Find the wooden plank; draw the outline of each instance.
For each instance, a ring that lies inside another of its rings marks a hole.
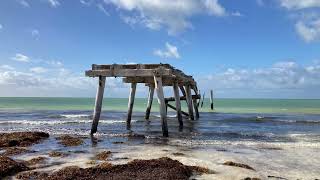
[[[173,69],[173,67],[171,65],[167,64],[117,64],[101,65],[93,64],[92,66],[92,70],[97,70],[114,69],[155,69],[159,67],[164,67],[169,69]]]
[[[178,85],[176,82],[173,85],[173,89],[175,98],[176,106],[177,116],[179,124],[182,128],[183,124],[183,123],[181,111],[181,105],[179,92]]]
[[[195,83],[195,82],[191,80],[179,79],[176,78],[172,76],[165,76],[167,77],[163,77],[162,81],[162,85],[165,86],[172,86],[175,81],[177,81],[178,85],[181,86],[186,86],[184,85],[190,84],[194,85]],[[124,79],[123,77],[123,82],[126,83],[147,83],[148,85],[152,85],[154,84],[154,80],[153,77],[125,77]]]
[[[162,125],[162,129],[163,135],[164,137],[168,137],[168,131],[166,115],[166,105],[164,100],[164,96],[162,84],[162,77],[160,76],[154,76],[155,86],[157,93],[158,101],[160,109],[160,116]]]
[[[171,101],[175,101],[175,97],[169,97],[164,99],[166,100],[164,101],[170,102]],[[192,99],[200,99],[200,95],[192,95]],[[186,96],[182,96],[181,95],[180,100],[186,100]]]
[[[172,109],[176,111],[177,110],[176,107],[175,107],[172,105],[168,103],[167,106]],[[181,113],[186,116],[189,116],[189,114],[181,110]]]
[[[136,83],[132,83],[131,86],[129,99],[128,106],[127,121],[127,128],[130,129],[131,125],[132,110],[133,108],[135,96],[136,88],[137,84]]]
[[[107,69],[105,70],[92,70],[86,71],[86,76],[93,77],[103,76],[108,77],[134,77],[138,76],[145,77],[152,77],[157,70],[151,69]],[[172,75],[171,70],[169,69],[162,69],[162,70],[158,72],[161,73],[162,76],[168,76]]]
[[[147,108],[145,118],[147,120],[149,119],[152,105],[154,94],[154,86],[150,86],[149,89],[148,97]]]
[[[103,97],[104,93],[106,78],[106,77],[99,76],[99,81],[97,91],[95,103],[95,105],[93,117],[93,121],[91,130],[91,134],[93,134],[97,132],[97,128],[99,121],[101,113]]]
[[[192,98],[191,89],[190,85],[188,85],[184,88],[186,88],[186,98],[188,107],[189,117],[190,120],[194,120],[193,107],[193,103]]]

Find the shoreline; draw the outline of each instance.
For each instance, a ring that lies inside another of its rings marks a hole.
[[[174,145],[170,144],[170,139],[160,138],[154,141],[150,141],[144,135],[134,134],[121,137],[98,137],[67,135],[50,135],[50,136],[23,148],[28,151],[13,151],[14,153],[6,156],[16,161],[32,163],[28,170],[20,173],[15,173],[12,177],[26,177],[35,177],[40,179],[46,177],[50,177],[54,178],[56,174],[77,174],[85,170],[89,175],[94,171],[91,169],[98,169],[104,173],[111,171],[108,167],[111,166],[116,169],[126,169],[129,163],[133,161],[146,164],[153,162],[159,165],[177,160],[178,166],[189,167],[197,167],[188,178],[203,179],[242,179],[257,178],[255,179],[280,178],[289,179],[306,177],[301,175],[310,170],[304,169],[300,169],[301,173],[293,174],[297,169],[290,165],[291,160],[286,163],[293,169],[287,169],[286,175],[282,173],[281,162],[277,162],[277,159],[272,160],[273,153],[278,154],[276,157],[285,154],[296,153],[294,157],[302,160],[305,148],[301,152],[297,149],[290,151],[293,148],[277,147],[265,147],[245,148],[240,144],[238,148],[223,146],[219,145],[215,147],[209,146],[201,147],[192,145],[188,146]],[[308,177],[314,179],[320,176],[315,170],[308,173]],[[42,174],[40,171],[54,171],[54,175]],[[313,163],[319,162],[319,156],[318,159],[312,159]],[[120,173],[132,173],[129,169]],[[304,166],[310,162],[299,162]],[[266,156],[271,159],[261,159],[262,156]],[[30,173],[30,168],[36,168],[31,170],[38,173]],[[160,160],[165,157],[170,158],[163,161]],[[101,165],[108,169],[99,169]],[[69,166],[78,166],[70,170]],[[318,167],[315,163],[309,166]],[[320,149],[320,147],[313,150],[315,152]],[[313,153],[315,158],[319,153]],[[136,161],[138,160],[151,160],[149,161]],[[23,147],[13,146],[18,149]],[[2,151],[5,148],[1,147]],[[100,175],[94,174],[98,177]],[[277,165],[279,169],[276,169]],[[263,166],[268,165],[268,167]]]

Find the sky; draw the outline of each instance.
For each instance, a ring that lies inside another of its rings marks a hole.
[[[91,68],[91,64],[136,63],[168,63],[197,79],[199,90],[208,93],[210,89],[214,89],[214,96],[218,98],[320,98],[320,0],[245,0],[239,1],[227,0],[71,0],[1,0],[0,5],[0,96],[95,97],[97,79],[85,77],[84,72]],[[106,85],[106,97],[128,97],[129,86],[120,79],[108,78]],[[138,97],[145,97],[148,90],[142,85],[137,87]],[[166,88],[166,93],[170,93],[171,89]]]

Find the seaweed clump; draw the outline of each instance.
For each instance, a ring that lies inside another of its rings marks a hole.
[[[188,166],[184,165],[178,161],[165,157],[162,158],[149,160],[134,160],[126,164],[118,165],[113,165],[109,163],[103,163],[99,165],[93,167],[87,168],[82,168],[74,166],[67,167],[55,172],[49,174],[45,172],[31,172],[21,173],[16,176],[16,178],[21,179],[33,179],[56,180],[79,179],[83,180],[100,179],[138,179],[136,180],[143,179],[172,179],[187,180],[192,176],[194,172],[202,174],[203,173],[207,173],[210,171],[208,169],[194,166]]]

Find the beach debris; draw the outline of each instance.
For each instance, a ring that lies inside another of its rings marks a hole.
[[[274,178],[280,180],[280,179],[283,180],[289,180],[286,178],[280,177],[278,176],[268,175],[268,178]],[[316,179],[315,178],[315,180],[316,180]]]
[[[39,157],[33,158],[27,161],[26,162],[27,165],[30,166],[42,163],[43,163],[48,159],[45,157],[41,156]]]
[[[248,165],[240,163],[238,163],[230,161],[225,161],[227,162],[223,163],[223,165],[231,166],[243,168],[251,170],[254,170],[255,172],[255,169]]]
[[[262,180],[260,178],[252,177],[254,178],[248,177],[247,177],[242,180]]]
[[[50,153],[49,151],[49,155],[48,153],[49,157],[63,157],[67,156],[67,154],[62,152],[56,151],[51,151]]]
[[[49,134],[44,132],[13,132],[11,133],[0,133],[0,147],[17,147],[15,146],[24,147],[30,146],[32,145],[40,142],[40,141],[49,137]]]
[[[25,164],[25,163],[21,161],[21,162],[16,161],[6,156],[0,156],[0,178],[2,178],[8,176],[13,175],[19,172],[29,170],[29,169]]]
[[[9,148],[5,148],[5,151],[0,155],[8,156],[12,156],[21,154],[26,153],[32,153],[36,151],[28,150],[27,148],[21,147],[7,147]]]
[[[97,160],[101,160],[101,161],[105,160],[111,155],[111,151],[103,151],[99,153],[95,156]]]
[[[65,146],[78,146],[82,144],[83,144],[83,140],[81,138],[68,135],[65,135],[55,138],[60,141],[59,142],[59,143]]]
[[[194,173],[200,173],[200,174],[209,172],[208,169],[195,166],[188,166],[184,165],[178,161],[165,157],[161,158],[148,160],[134,160],[126,164],[117,165],[113,165],[107,162],[98,165],[93,167],[87,168],[82,168],[74,166],[67,167],[54,172],[50,174],[46,172],[29,172],[21,173],[16,176],[17,179],[47,179],[45,180],[56,179],[62,180],[71,179],[78,179],[80,176],[82,180],[101,179],[137,179],[135,180],[144,179],[177,179],[186,180],[190,178]]]
[[[174,152],[176,153],[172,153],[172,155],[177,156],[185,156],[185,154],[180,152]]]

